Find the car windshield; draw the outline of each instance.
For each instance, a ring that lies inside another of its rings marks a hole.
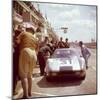
[[[66,49],[62,50],[64,49],[57,49],[52,56],[52,58],[69,58],[73,56],[78,56],[77,52],[74,51],[76,50]]]

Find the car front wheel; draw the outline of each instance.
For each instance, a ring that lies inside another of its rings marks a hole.
[[[80,74],[80,79],[85,80],[86,76],[86,71],[83,71],[81,75]]]

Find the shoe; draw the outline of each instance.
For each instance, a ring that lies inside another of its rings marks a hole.
[[[86,69],[88,69],[88,66],[86,66]]]
[[[14,90],[13,95],[17,95],[18,93],[19,92],[15,91]]]
[[[40,73],[40,76],[43,76],[44,74],[45,73]]]
[[[31,97],[32,95],[32,93],[28,93],[28,96]]]
[[[22,98],[19,99],[29,99],[29,97],[25,96],[22,97]]]

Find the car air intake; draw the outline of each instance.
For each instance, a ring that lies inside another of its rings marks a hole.
[[[65,71],[72,70],[72,66],[60,66],[60,71]]]

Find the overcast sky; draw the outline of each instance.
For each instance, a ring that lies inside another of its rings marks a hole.
[[[79,41],[81,40],[85,42],[90,42],[92,37],[93,38],[96,40],[96,6],[92,6],[80,5],[76,5],[60,4],[44,3],[38,3],[39,5],[40,10],[44,17],[45,17],[46,14],[47,16],[47,18],[49,22],[56,32],[59,37],[63,37],[64,40],[66,37],[70,40],[68,41],[73,41],[77,40]],[[67,33],[64,33],[60,28],[62,27],[68,27],[68,29]],[[35,3],[34,5],[36,8],[37,3]]]

